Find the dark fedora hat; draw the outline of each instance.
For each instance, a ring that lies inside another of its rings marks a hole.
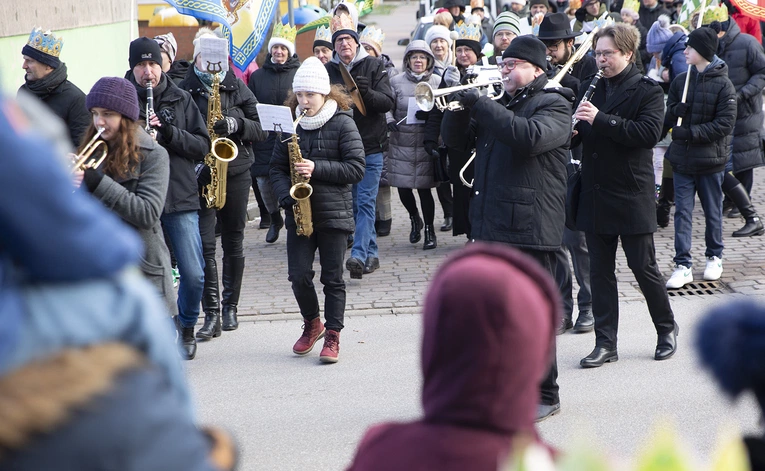
[[[545,16],[539,28],[538,39],[543,40],[549,40],[568,39],[573,38],[583,33],[579,32],[573,32],[571,28],[569,16],[564,13],[553,13]]]

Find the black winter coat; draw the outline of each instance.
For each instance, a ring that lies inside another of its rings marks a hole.
[[[687,35],[678,30],[666,43],[661,55],[662,60],[661,65],[668,69],[671,83],[680,74],[688,70],[684,54],[687,39]]]
[[[160,132],[157,136],[157,142],[168,151],[170,159],[170,178],[164,213],[171,213],[200,209],[197,179],[195,170],[196,164],[203,161],[211,146],[211,142],[207,131],[206,124],[197,106],[189,93],[177,87],[167,75],[163,73],[159,88],[166,87],[161,93],[154,89],[155,112],[164,126],[171,126],[172,130],[169,139],[164,138]],[[145,120],[145,90],[137,85],[131,69],[125,76],[138,90],[140,117]]]
[[[359,54],[366,55],[352,66],[349,74],[355,79],[359,76],[369,77],[369,87],[366,93],[362,96],[366,109],[367,115],[365,116],[355,110],[353,112],[353,117],[364,145],[365,155],[380,153],[387,149],[388,135],[385,113],[392,108],[394,99],[387,70],[382,60],[368,55],[361,47]],[[333,60],[324,65],[328,71],[331,83],[345,85],[339,67],[343,65]]]
[[[277,105],[284,105],[289,92],[292,88],[292,81],[300,65],[297,55],[293,55],[283,64],[276,64],[272,62],[270,52],[266,57],[264,65],[250,75],[248,87],[254,94],[258,103]],[[276,133],[271,130],[265,129],[268,133],[267,139],[253,143],[254,156],[254,175],[262,177],[269,175],[269,164],[276,141]]]
[[[237,119],[239,129],[233,134],[219,137],[226,137],[234,141],[238,148],[238,155],[236,159],[228,163],[228,176],[234,176],[246,172],[254,162],[252,143],[264,141],[267,137],[267,133],[262,130],[258,117],[256,106],[258,102],[247,86],[233,74],[230,70],[224,78],[219,87],[222,114],[226,117],[232,117]],[[180,83],[179,87],[190,93],[196,104],[202,114],[204,122],[207,123],[209,93],[196,74],[193,67],[187,70],[186,78]]]
[[[660,2],[654,9],[647,8],[641,3],[638,12],[639,17],[639,21],[646,31],[649,30],[654,23],[663,14],[671,17],[671,12],[667,9],[663,7]],[[641,40],[645,42],[644,35],[640,35],[643,36]]]
[[[600,110],[592,125],[582,120],[577,126],[578,134],[572,141],[572,146],[583,143],[582,162],[582,183],[576,224],[578,230],[600,234],[624,235],[652,233],[656,231],[655,187],[653,164],[653,147],[659,142],[664,116],[664,95],[660,86],[649,78],[642,76],[635,65],[631,64],[616,79],[615,89],[610,98],[606,100],[606,79],[601,79],[590,101]],[[580,90],[578,102],[587,88],[583,84]],[[584,80],[589,85],[591,80]]]
[[[475,176],[470,207],[471,239],[500,242],[527,249],[545,251],[559,250],[562,242],[567,173],[566,165],[569,160],[569,147],[573,94],[568,88],[544,89],[549,79],[543,74],[510,99],[505,97],[497,102],[482,96],[469,112],[449,112],[444,114],[442,127],[444,143],[448,146],[468,150],[475,146],[477,155],[474,161]]]
[[[689,175],[715,173],[723,171],[728,158],[733,129],[736,119],[736,92],[728,77],[727,65],[717,57],[702,73],[698,73],[694,66],[691,70],[691,75],[686,103],[690,104],[690,113],[684,117],[682,127],[690,129],[691,139],[687,141],[681,140],[673,140],[665,155],[675,172]],[[665,131],[675,126],[678,116],[674,111],[676,104],[681,101],[687,73],[682,73],[670,85],[664,125]]]
[[[302,157],[315,163],[315,168],[309,183],[313,188],[311,199],[314,231],[339,230],[350,233],[355,230],[353,210],[352,185],[362,180],[364,173],[365,155],[359,134],[350,111],[339,111],[320,128],[313,130],[307,130],[298,125],[298,133]],[[292,208],[295,202],[289,194],[291,182],[288,142],[277,142],[270,165],[270,178],[274,192],[281,207],[285,209],[287,228],[296,228]]]
[[[171,78],[176,85],[178,85],[185,79],[186,75],[190,68],[192,68],[192,64],[185,60],[174,61],[171,65],[171,67],[166,74]]]
[[[761,131],[765,114],[762,109],[763,100],[761,94],[765,84],[765,55],[761,46],[753,36],[746,34],[742,34],[738,25],[731,19],[728,31],[719,41],[718,56],[728,65],[728,76],[736,89],[738,105],[733,144],[733,165],[734,173],[765,165],[762,154]]]

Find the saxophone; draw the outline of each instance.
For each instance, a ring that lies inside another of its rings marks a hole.
[[[304,177],[297,172],[295,165],[297,163],[303,162],[302,153],[299,146],[299,139],[297,135],[297,125],[306,112],[303,110],[294,123],[295,131],[288,145],[290,164],[291,184],[290,195],[296,202],[293,206],[293,212],[295,221],[297,226],[296,231],[297,235],[307,237],[311,236],[313,232],[312,213],[310,198],[313,190],[309,182],[310,178]]]
[[[212,128],[216,122],[224,118],[221,111],[220,86],[220,80],[217,72],[221,72],[220,63],[217,64],[217,70],[208,62],[208,70],[214,77],[208,102],[207,127],[211,142],[210,152],[205,156],[204,163],[210,168],[211,176],[211,182],[203,187],[202,193],[208,208],[220,209],[224,207],[226,200],[227,173],[228,163],[238,157],[238,148],[232,140],[224,137],[218,137]]]

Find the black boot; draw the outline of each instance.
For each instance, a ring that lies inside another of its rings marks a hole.
[[[205,259],[204,281],[204,288],[202,300],[202,307],[205,315],[204,326],[196,332],[196,337],[201,340],[208,340],[221,335],[220,306],[217,264],[215,259]]]
[[[765,234],[765,229],[752,204],[748,194],[744,186],[741,183],[728,190],[728,195],[734,203],[746,221],[746,225],[731,235],[734,237],[744,237],[759,236]]]
[[[277,241],[279,236],[279,232],[284,225],[283,219],[279,210],[275,212],[270,214],[271,222],[266,238],[266,243],[273,243]]]
[[[423,250],[428,250],[437,248],[437,241],[434,229],[434,227],[431,223],[430,225],[424,225],[424,239]]]
[[[421,239],[421,233],[424,224],[422,219],[420,218],[419,214],[415,215],[410,215],[411,226],[411,230],[409,238],[411,244],[418,243]]]
[[[235,330],[238,328],[237,311],[237,307],[240,295],[245,259],[244,257],[230,257],[224,256],[223,260],[222,281],[223,286],[222,299],[222,330],[227,331]]]
[[[193,360],[195,357],[197,346],[196,340],[194,336],[194,326],[190,327],[181,327],[181,340],[182,346],[181,351],[183,359],[188,360]]]
[[[260,221],[259,225],[259,229],[267,229],[270,227],[271,223],[271,217],[270,215],[265,208],[260,208],[261,221]]]
[[[377,225],[376,230],[377,236],[382,237],[389,236],[391,231],[392,219],[384,220],[377,221]]]
[[[440,231],[444,232],[451,231],[453,227],[453,217],[451,216],[446,216],[444,219],[442,226],[440,227]]]
[[[674,186],[672,178],[663,178],[662,181],[661,188],[657,205],[657,222],[658,226],[664,228],[669,225],[670,217],[670,211],[674,201]]]

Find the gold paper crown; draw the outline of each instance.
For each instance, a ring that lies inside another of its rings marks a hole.
[[[55,34],[50,31],[43,32],[41,28],[35,27],[30,34],[27,45],[45,54],[58,58],[63,47],[63,39],[55,37]]]
[[[361,33],[359,39],[360,43],[371,43],[377,49],[381,51],[385,37],[385,35],[382,30],[377,28],[373,26],[367,26]]]
[[[622,9],[628,9],[637,13],[640,7],[640,5],[639,0],[624,0],[622,7]]]
[[[457,34],[457,40],[469,40],[477,42],[480,42],[481,36],[481,29],[479,25],[473,24],[466,24],[463,22],[461,22],[455,26],[455,31]]]
[[[351,30],[355,32],[357,29],[352,19],[347,13],[343,12],[336,15],[331,19],[330,24],[330,29],[333,34],[338,31],[343,30]]]
[[[729,19],[727,7],[724,5],[712,6],[706,7],[702,19],[702,25],[708,25],[714,21],[724,22]],[[697,10],[688,18],[678,23],[686,28],[691,29],[696,28],[699,10]]]
[[[329,28],[325,26],[321,26],[316,29],[315,41],[324,41],[332,43],[332,34]]]
[[[297,32],[297,28],[289,26],[289,24],[285,25],[281,24],[282,23],[278,21],[273,30],[272,38],[280,38],[294,44],[295,42]]]

